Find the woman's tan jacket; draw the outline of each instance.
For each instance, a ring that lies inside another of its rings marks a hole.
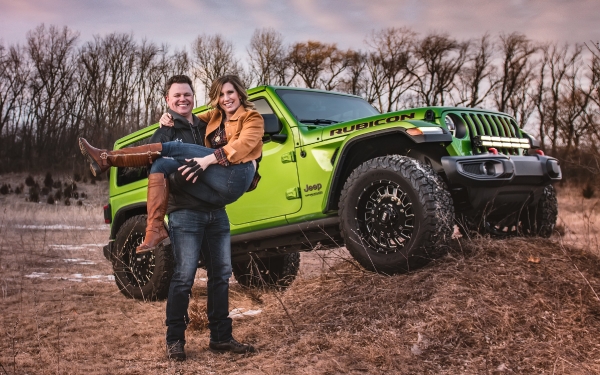
[[[247,110],[241,105],[233,115],[229,121],[225,121],[225,132],[227,139],[227,143],[223,148],[229,162],[233,164],[237,164],[255,160],[261,156],[263,143],[262,138],[264,134],[264,121],[261,115],[255,110]],[[207,123],[205,142],[205,147],[211,147],[208,138],[220,125],[222,121],[222,112],[218,109],[211,110],[197,115],[199,119]]]

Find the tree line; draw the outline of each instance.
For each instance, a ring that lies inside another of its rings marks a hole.
[[[266,84],[326,89],[359,95],[383,112],[418,106],[449,105],[493,109],[513,115],[521,126],[537,135],[548,152],[597,170],[589,161],[598,159],[600,99],[600,50],[593,44],[538,43],[519,33],[509,33],[496,36],[485,34],[478,38],[460,41],[445,33],[436,32],[420,35],[408,28],[389,28],[373,31],[365,37],[362,49],[341,49],[335,44],[316,41],[285,43],[282,35],[274,29],[255,29],[242,61],[238,58],[233,43],[219,34],[198,36],[187,51],[171,51],[168,45],[158,45],[145,39],[137,41],[132,34],[112,33],[82,43],[77,32],[66,27],[41,25],[27,33],[25,44],[0,46],[0,172],[47,168],[69,169],[80,166],[76,138],[83,135],[100,145],[111,145],[116,139],[156,121],[165,108],[162,89],[165,81],[173,74],[188,74],[196,83],[198,105],[204,104],[207,88],[214,79],[226,73],[238,74],[249,87]]]

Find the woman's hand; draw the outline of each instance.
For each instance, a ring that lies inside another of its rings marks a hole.
[[[212,164],[216,164],[217,160],[214,154],[211,154],[201,158],[186,159],[186,164],[177,169],[182,172],[183,177],[187,175],[186,182],[193,178],[192,182],[195,183],[200,173],[208,168]]]
[[[169,127],[173,127],[174,125],[174,121],[172,115],[168,113],[164,113],[161,117],[159,121],[160,125],[160,127],[165,126]]]

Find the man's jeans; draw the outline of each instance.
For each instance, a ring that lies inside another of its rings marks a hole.
[[[175,269],[170,285],[166,309],[167,345],[180,341],[185,343],[185,330],[189,321],[188,310],[189,300],[200,255],[204,259],[207,269],[208,278],[207,289],[207,312],[211,341],[221,342],[230,340],[232,336],[232,323],[229,317],[228,288],[232,272],[229,221],[225,209],[221,209],[205,212],[190,210],[180,210],[173,212],[169,215],[169,229],[175,264]]]
[[[211,165],[204,171],[198,173],[198,179],[195,183],[189,182],[180,184],[180,189],[198,199],[216,206],[224,206],[237,200],[249,188],[255,173],[254,165],[250,162],[238,164],[233,164],[227,167],[217,164]],[[162,144],[161,157],[153,162],[150,173],[163,173],[167,179],[171,173],[179,173],[178,168],[184,164],[186,159],[208,156],[216,150],[199,145],[176,142],[167,142]]]

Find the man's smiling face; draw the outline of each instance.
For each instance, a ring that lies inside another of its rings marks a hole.
[[[193,99],[194,95],[192,89],[188,84],[184,83],[175,83],[170,86],[166,99],[167,104],[170,109],[184,117],[189,119],[191,115],[192,110],[193,106]]]

